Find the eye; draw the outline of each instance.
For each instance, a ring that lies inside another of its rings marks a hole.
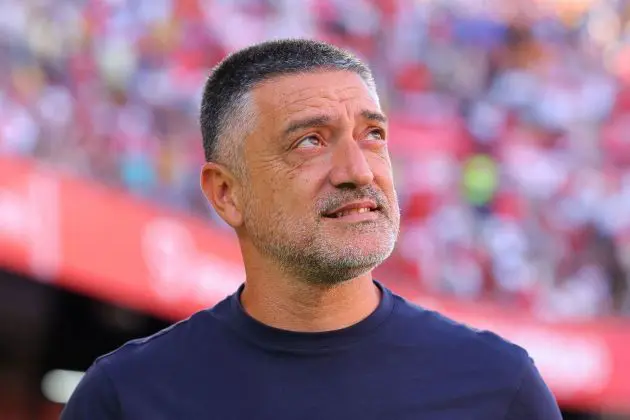
[[[385,134],[383,130],[381,129],[373,129],[368,132],[366,138],[370,140],[382,141],[385,140]]]
[[[305,137],[298,141],[295,147],[298,148],[309,148],[318,147],[323,145],[323,141],[317,136],[315,135],[311,135],[306,137]]]

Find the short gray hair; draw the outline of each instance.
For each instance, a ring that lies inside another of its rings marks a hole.
[[[376,88],[372,74],[368,66],[351,53],[324,42],[302,39],[288,39],[263,42],[246,48],[231,54],[213,69],[205,84],[201,106],[200,123],[205,157],[206,161],[225,164],[237,170],[239,164],[239,154],[243,139],[251,131],[255,118],[251,107],[250,92],[257,84],[278,76],[322,70],[343,70],[356,73],[361,77],[372,92],[376,95]]]

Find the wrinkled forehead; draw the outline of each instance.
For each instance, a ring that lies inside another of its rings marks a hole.
[[[279,128],[295,117],[307,115],[311,113],[323,113],[333,116],[340,113],[360,114],[362,110],[380,111],[380,104],[376,94],[358,74],[348,71],[321,71],[282,76],[271,79],[263,83],[252,90],[252,98],[262,122],[267,126],[273,126]]]

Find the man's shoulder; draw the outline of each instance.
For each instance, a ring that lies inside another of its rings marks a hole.
[[[184,320],[175,323],[151,335],[131,340],[112,351],[97,358],[93,363],[114,377],[133,373],[140,374],[144,369],[155,370],[160,366],[165,366],[177,361],[194,360],[194,355],[201,348],[209,346],[217,329],[217,325],[208,309],[196,313]]]
[[[419,306],[397,295],[396,316],[398,324],[398,329],[406,331],[403,338],[429,351],[438,354],[442,357],[451,359],[454,364],[480,363],[487,367],[504,371],[512,376],[515,370],[525,366],[530,358],[526,350],[493,332],[476,328],[459,321],[450,318],[437,311]]]
[[[410,349],[404,364],[410,366],[409,360],[422,369],[421,374],[428,374],[436,384],[441,384],[443,389],[448,389],[450,394],[456,390],[471,390],[476,397],[483,394],[495,396],[490,399],[501,403],[509,419],[561,419],[557,405],[551,393],[541,377],[533,361],[525,349],[492,332],[475,328],[449,318],[433,310],[425,309],[396,296],[396,320],[392,339],[398,343],[397,349]]]
[[[201,363],[207,364],[207,360],[215,360],[217,364],[221,358],[215,356],[227,352],[218,344],[226,341],[220,339],[222,328],[213,315],[212,310],[203,310],[184,320],[176,323],[152,335],[129,341],[113,351],[98,358],[88,369],[66,407],[62,419],[87,418],[119,418],[121,407],[128,406],[132,400],[140,397],[153,399],[166,384],[177,383],[184,387],[188,378],[194,377]],[[101,417],[93,417],[94,413],[98,413]]]

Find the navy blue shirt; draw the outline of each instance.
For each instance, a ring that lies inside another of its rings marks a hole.
[[[378,308],[365,320],[345,329],[322,333],[300,333],[283,331],[261,324],[246,314],[240,303],[239,291],[215,306],[150,337],[129,342],[114,352],[100,358],[89,369],[64,410],[61,420],[167,420],[296,420],[419,420],[495,420],[561,420],[556,402],[525,351],[491,333],[477,331],[447,319],[437,313],[412,305],[380,285],[383,294]]]

